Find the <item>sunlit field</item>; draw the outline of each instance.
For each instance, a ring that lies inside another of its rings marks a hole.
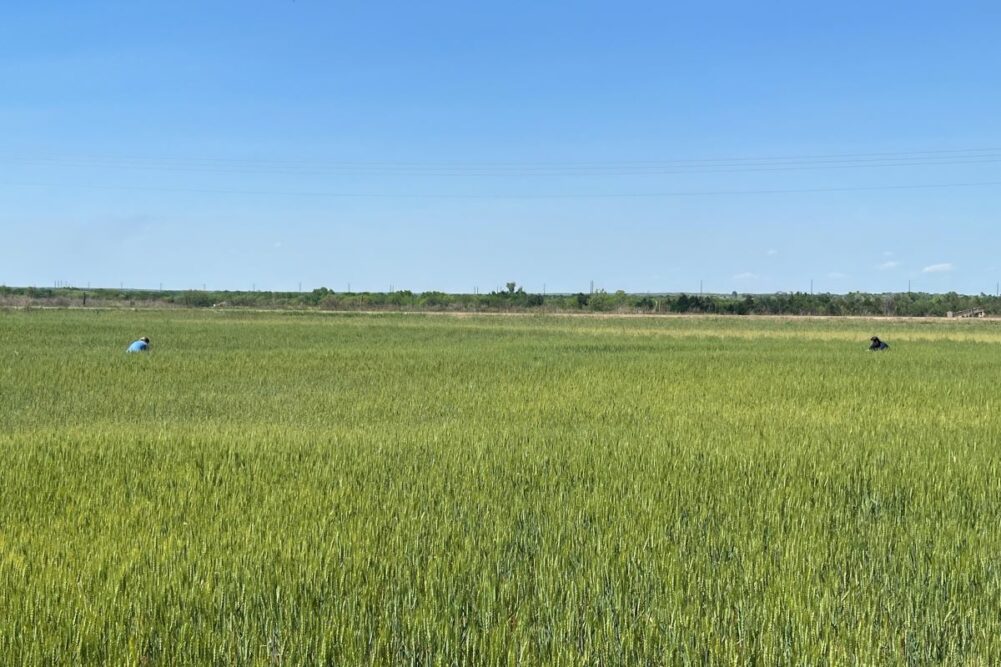
[[[0,664],[460,665],[756,665],[1001,664],[1001,391],[1001,324],[994,322],[616,317],[263,314],[197,311],[6,311],[0,322]],[[153,352],[126,356],[125,345],[145,334]],[[887,353],[865,350],[874,333],[891,343]]]

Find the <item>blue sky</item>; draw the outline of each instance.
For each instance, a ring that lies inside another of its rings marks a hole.
[[[1001,219],[1001,41],[998,3],[631,3],[386,3],[242,0],[231,2],[87,2],[7,3],[0,21],[0,284],[243,289],[309,289],[490,291],[513,279],[530,291],[628,290],[746,292],[818,291],[927,291],[994,292],[1001,277],[998,224]]]

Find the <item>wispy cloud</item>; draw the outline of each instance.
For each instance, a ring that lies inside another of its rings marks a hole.
[[[774,256],[778,254],[778,250],[776,249],[769,249],[766,254],[769,256]]]
[[[889,260],[891,261],[886,261],[878,265],[877,264],[877,268],[881,270],[887,270],[895,268],[899,266],[901,262],[894,260]]]
[[[894,251],[890,251],[886,250],[888,251],[883,251],[882,254],[885,257],[891,257],[894,255]]]
[[[940,263],[927,266],[922,269],[922,273],[934,273],[947,272],[952,271],[954,267],[952,263]]]
[[[733,275],[733,279],[738,280],[750,280],[758,278],[757,274],[750,272],[744,272]]]

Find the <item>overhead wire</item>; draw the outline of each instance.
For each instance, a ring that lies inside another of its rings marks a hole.
[[[938,189],[987,187],[1001,186],[1001,181],[907,184],[891,184],[868,186],[726,190],[708,190],[613,193],[590,192],[584,193],[508,193],[474,194],[365,192],[249,190],[235,189],[185,188],[146,186],[38,183],[18,182],[0,182],[0,186],[60,189],[75,188],[104,190],[253,196],[340,198],[411,199],[500,200],[563,199],[610,199],[756,195],[830,193],[861,191]]]
[[[994,148],[791,156],[711,158],[635,161],[505,163],[501,162],[403,162],[295,160],[267,160],[240,158],[146,157],[0,154],[0,164],[115,169],[122,170],[209,173],[297,175],[301,176],[330,174],[347,175],[492,176],[624,176],[767,172],[780,171],[810,171],[832,169],[895,168],[988,164],[1001,162],[1001,149]]]
[[[556,176],[638,176],[693,175],[886,168],[921,168],[960,165],[983,165],[1001,163],[1001,148],[965,148],[912,151],[855,153],[634,161],[501,163],[331,162],[312,160],[264,160],[244,158],[30,155],[0,151],[0,164],[88,169],[88,176],[96,170],[161,171],[185,173],[303,176],[317,175],[340,176],[481,176],[538,178]],[[170,187],[120,184],[0,182],[7,187],[75,188],[106,190],[259,196],[404,199],[554,199],[649,198],[812,193],[917,189],[988,187],[999,185],[1000,181],[973,181],[788,188],[677,190],[627,192],[539,193],[458,193],[256,189],[252,188]]]

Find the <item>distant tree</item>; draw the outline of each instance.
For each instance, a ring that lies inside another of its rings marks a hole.
[[[314,306],[319,304],[324,297],[330,294],[330,290],[324,287],[315,289],[305,295],[305,302]]]
[[[213,299],[208,293],[199,291],[189,290],[182,295],[179,301],[182,304],[189,307],[197,307],[201,308],[213,306]]]
[[[589,301],[589,306],[592,311],[603,312],[609,311],[613,309],[615,305],[615,300],[613,296],[608,294],[605,290],[599,288],[591,297]]]
[[[333,292],[328,292],[319,300],[319,307],[323,309],[332,310],[336,310],[342,307],[343,303],[341,298],[340,298]]]
[[[691,300],[686,293],[682,293],[671,305],[671,310],[674,312],[688,312],[691,307]]]
[[[438,291],[429,291],[421,294],[418,301],[419,305],[426,307],[439,308],[447,305],[450,301],[449,295]]]
[[[647,296],[643,296],[635,302],[634,307],[641,310],[652,311],[656,306],[655,302],[651,297]]]

